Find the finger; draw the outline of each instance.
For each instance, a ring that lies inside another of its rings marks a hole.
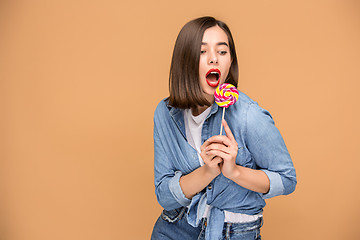
[[[207,140],[210,143],[221,143],[229,147],[230,145],[231,147],[232,142],[227,136],[219,135],[215,135],[217,136],[213,136]]]
[[[202,159],[205,163],[207,163],[211,162],[211,160],[216,156],[208,152],[207,152],[204,151],[200,153],[200,155]]]
[[[223,159],[219,157],[215,157],[211,162],[213,164],[218,164],[223,163]]]
[[[222,168],[224,164],[224,161],[222,161],[219,165],[220,168]]]
[[[235,138],[232,133],[230,129],[230,128],[225,120],[223,120],[223,123],[222,121],[226,135],[228,136],[230,140],[235,141],[236,141]]]
[[[209,160],[209,158],[205,151],[203,152],[201,152],[200,155],[201,158],[206,164]]]
[[[212,150],[208,152],[208,153],[212,155],[217,156],[224,159],[225,161],[225,159],[229,159],[231,158],[230,154],[228,154],[224,152],[217,150]]]
[[[200,151],[202,151],[208,146],[212,143],[211,142],[210,143],[207,139],[200,148]]]
[[[230,153],[230,149],[226,146],[223,144],[215,143],[210,144],[207,148],[206,146],[205,150],[206,152],[212,150],[217,150],[222,151],[226,153]]]

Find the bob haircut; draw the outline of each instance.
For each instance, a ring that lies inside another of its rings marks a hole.
[[[238,83],[238,65],[234,42],[229,28],[225,23],[212,17],[207,16],[195,19],[185,24],[181,30],[176,40],[171,62],[169,78],[169,89],[170,95],[167,99],[172,107],[183,109],[192,108],[196,108],[197,106],[212,105],[205,98],[199,82],[199,66],[201,46],[203,35],[206,29],[217,25],[225,32],[228,38],[231,59],[232,61],[227,78],[224,82],[232,84],[237,87]]]

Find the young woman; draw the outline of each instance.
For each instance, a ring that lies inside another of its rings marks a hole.
[[[260,107],[257,103],[240,91],[238,101],[227,109],[223,123],[226,135],[219,135],[223,110],[214,101],[214,94],[216,87],[224,83],[231,83],[237,87],[238,79],[238,66],[234,42],[230,31],[226,24],[211,17],[202,17],[188,22],[181,30],[176,41],[171,64],[169,82],[170,96],[159,103],[154,113],[154,158],[155,190],[158,201],[164,210],[155,224],[151,239],[260,239],[260,228],[262,224],[262,212],[265,205],[265,199],[280,195],[287,195],[294,191],[297,181],[294,167],[286,146],[269,112]]]

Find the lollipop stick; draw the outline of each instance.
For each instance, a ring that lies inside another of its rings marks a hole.
[[[227,108],[223,107],[223,111],[221,123],[220,135],[222,135],[222,131],[223,125],[222,123],[224,119],[225,109]]]

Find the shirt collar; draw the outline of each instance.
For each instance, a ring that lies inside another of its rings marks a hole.
[[[176,122],[180,119],[179,118],[183,117],[182,110],[177,108],[175,108],[169,105],[168,102],[166,103],[169,110],[169,112],[172,117]],[[213,102],[212,107],[210,114],[205,118],[207,119],[213,114],[215,114],[218,110],[219,107],[218,106],[214,100],[214,104]]]
[[[166,103],[169,110],[169,113],[171,117],[180,131],[184,138],[186,139],[185,127],[183,110],[181,109],[175,108],[169,105],[167,100],[167,102]],[[211,115],[216,113],[218,110],[218,105],[214,102],[210,113],[205,119],[205,120],[209,118],[210,118]]]

